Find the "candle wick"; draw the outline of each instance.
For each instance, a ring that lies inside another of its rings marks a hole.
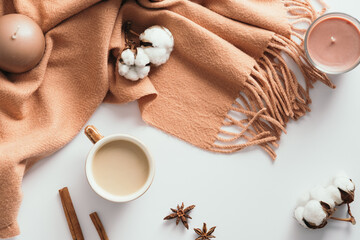
[[[20,28],[20,26],[17,26],[16,32],[10,37],[14,40],[17,38],[17,34]]]
[[[332,44],[336,42],[336,40],[332,35],[331,40],[331,42]]]

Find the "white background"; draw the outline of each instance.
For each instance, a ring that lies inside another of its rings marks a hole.
[[[360,198],[356,198],[352,209],[359,222],[356,226],[342,222],[330,222],[323,230],[304,230],[293,218],[293,210],[299,195],[313,186],[325,181],[342,169],[348,173],[356,184],[360,186],[360,143],[359,139],[360,129],[360,67],[349,73],[331,78],[337,86],[337,90],[332,90],[317,82],[311,93],[313,101],[312,112],[297,122],[292,122],[287,126],[288,134],[282,136],[276,162],[272,162],[268,156],[261,150],[254,148],[231,155],[221,155],[203,151],[145,124],[141,119],[137,104],[116,105],[102,104],[88,122],[98,127],[104,136],[115,133],[127,133],[139,138],[148,146],[156,162],[156,174],[153,184],[147,193],[138,200],[124,204],[114,204],[100,198],[90,188],[85,177],[84,165],[87,154],[92,145],[82,133],[66,146],[55,154],[37,163],[24,178],[23,185],[24,196],[18,219],[21,227],[21,235],[14,239],[37,240],[49,239],[54,240],[71,239],[57,190],[68,185],[86,240],[98,240],[99,238],[88,214],[97,210],[111,240],[138,240],[142,239],[165,240],[193,240],[196,236],[192,230],[187,230],[181,225],[176,227],[173,221],[166,222],[161,219],[169,213],[169,209],[184,200],[185,204],[197,204],[192,213],[193,220],[189,220],[190,228],[200,227],[204,221],[210,226],[217,226],[215,233],[217,239],[228,240],[232,239],[271,240],[356,240],[360,239]],[[327,0],[333,11],[343,11],[360,19],[360,2],[356,0]],[[341,208],[339,215],[346,216],[345,209]]]

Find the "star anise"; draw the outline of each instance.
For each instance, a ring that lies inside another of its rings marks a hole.
[[[198,228],[194,228],[194,231],[200,236],[195,239],[198,240],[209,240],[211,238],[215,238],[215,236],[211,235],[215,230],[216,226],[212,227],[208,232],[207,229],[206,223],[203,223],[203,228],[202,230]]]
[[[191,211],[191,210],[195,208],[195,205],[192,205],[184,209],[184,204],[183,202],[180,208],[178,204],[177,207],[177,209],[170,208],[173,213],[165,217],[164,220],[168,220],[176,218],[176,224],[177,226],[180,221],[181,220],[184,226],[188,229],[189,229],[188,223],[187,222],[187,218],[192,219],[187,213]]]

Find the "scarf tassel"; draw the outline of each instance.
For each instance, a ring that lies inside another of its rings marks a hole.
[[[231,107],[229,112],[225,115],[225,119],[213,144],[211,145],[210,150],[223,153],[232,153],[251,146],[257,145],[264,149],[274,161],[276,157],[274,148],[278,147],[278,142],[282,132],[286,132],[285,128],[287,123],[290,119],[296,120],[303,116],[310,111],[309,105],[311,101],[309,94],[309,89],[312,88],[314,83],[319,80],[331,88],[336,88],[326,75],[311,65],[307,59],[303,47],[303,37],[300,35],[305,32],[296,26],[299,22],[311,23],[319,14],[312,7],[308,0],[289,0],[283,2],[288,10],[292,24],[292,37],[300,38],[300,45],[293,40],[277,34],[274,35],[263,55],[257,61],[250,75],[244,85],[244,90],[239,95]],[[302,74],[304,80],[302,85],[284,59],[284,55],[295,63]]]

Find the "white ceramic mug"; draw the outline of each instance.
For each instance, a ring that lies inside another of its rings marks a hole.
[[[85,166],[86,176],[89,183],[91,187],[98,195],[107,200],[114,202],[126,202],[134,200],[143,195],[148,189],[152,183],[155,173],[155,169],[154,162],[148,150],[142,142],[135,138],[131,136],[123,134],[116,134],[104,137],[102,136],[94,126],[90,125],[85,128],[85,134],[94,144],[87,157]],[[149,166],[149,172],[148,177],[145,183],[142,187],[132,194],[119,196],[120,195],[114,195],[106,191],[100,186],[97,183],[94,178],[92,169],[92,165],[96,152],[103,146],[108,143],[119,140],[126,141],[134,144],[140,148],[144,153],[148,162]]]

